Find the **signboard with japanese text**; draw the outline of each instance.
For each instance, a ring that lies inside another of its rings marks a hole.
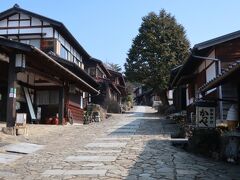
[[[16,88],[10,88],[9,97],[14,98],[16,98]]]
[[[216,126],[216,120],[215,107],[206,107],[196,106],[196,115],[197,115],[196,117],[197,127],[202,128],[215,128]]]

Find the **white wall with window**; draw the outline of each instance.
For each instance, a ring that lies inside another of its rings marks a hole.
[[[6,34],[10,35],[15,34],[31,34],[35,33],[42,34],[44,38],[52,38],[53,36],[53,29],[54,28],[50,27],[50,24],[46,22],[42,22],[41,20],[32,17],[23,13],[18,13],[16,14],[11,16],[7,18],[0,21],[0,35],[2,34],[6,35]]]
[[[61,57],[72,62],[73,62],[81,68],[84,69],[84,66],[82,61],[82,57],[79,52],[71,46],[69,42],[58,32],[48,23],[36,18],[23,13],[17,13],[7,18],[0,20],[0,35],[9,35],[9,38],[14,39],[22,39],[22,43],[30,44],[40,49],[40,38],[53,38],[57,39],[58,43],[56,43],[56,53]],[[35,38],[39,38],[39,40],[31,41],[27,39],[30,39]],[[16,38],[16,35],[21,35],[26,37]],[[30,37],[30,36],[34,36],[34,37]]]

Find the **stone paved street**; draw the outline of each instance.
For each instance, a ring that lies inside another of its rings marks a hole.
[[[110,118],[102,122],[81,126],[53,126],[53,130],[44,134],[42,131],[40,136],[30,136],[28,142],[44,145],[42,149],[29,154],[13,154],[8,153],[8,155],[19,155],[14,160],[4,164],[0,164],[0,179],[28,180],[53,179],[125,179],[133,180],[136,179],[142,180],[153,179],[206,179],[221,180],[240,179],[240,167],[222,162],[218,162],[191,154],[172,146],[170,142],[170,133],[174,133],[176,129],[175,125],[155,116],[155,112],[151,107],[138,106],[131,112],[121,115],[114,115]],[[2,146],[0,153],[6,154]]]

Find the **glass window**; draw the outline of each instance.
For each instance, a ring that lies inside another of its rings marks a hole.
[[[28,40],[20,40],[21,43],[29,44],[31,42]]]
[[[33,39],[31,40],[30,40],[29,44],[38,48],[40,48],[40,40],[38,39]]]
[[[48,53],[49,52],[51,51],[54,52],[54,41],[52,40],[48,40],[45,39],[41,40],[41,46],[40,46],[43,51]],[[60,42],[59,44],[59,48],[57,45],[57,50],[56,51],[60,53]],[[58,43],[57,44],[58,46]]]
[[[79,60],[82,62],[82,57],[81,55]]]
[[[97,77],[103,77],[103,73],[97,68]]]
[[[63,45],[61,45],[60,56],[61,57],[65,59],[67,59],[67,55],[68,53],[66,49]]]
[[[69,51],[68,54],[68,58],[67,59],[72,62],[73,58],[71,53]]]
[[[75,64],[78,65],[78,61],[79,60],[75,59]]]
[[[74,63],[78,65],[78,61],[76,57],[74,57]]]
[[[32,39],[30,40],[20,40],[21,43],[29,44],[38,48],[40,48],[40,39]]]
[[[96,76],[96,72],[95,68],[89,68],[89,72],[90,76],[95,77]]]

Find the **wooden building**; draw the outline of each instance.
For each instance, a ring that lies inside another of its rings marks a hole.
[[[184,111],[186,108],[186,87],[183,83],[183,85],[178,85],[174,87],[172,87],[172,83],[180,69],[182,68],[182,65],[179,66],[171,70],[170,77],[169,86],[169,90],[172,90],[172,103],[174,106],[175,111],[178,112]]]
[[[23,9],[16,5],[0,14],[0,82],[0,121],[5,120],[8,127],[14,126],[16,113],[21,112],[27,113],[29,122],[39,121],[45,123],[49,118],[58,116],[61,123],[66,119],[79,123],[83,122],[83,114],[84,98],[86,94],[98,94],[98,83],[84,71],[84,67],[83,60],[90,59],[90,56],[62,23],[57,21],[40,15]]]
[[[125,79],[122,73],[109,69],[108,68],[109,73],[110,71],[111,77],[110,77],[112,85],[116,87],[118,89],[118,93],[112,94],[115,96],[113,97],[120,105],[122,102],[122,98],[126,96],[127,96],[126,87]]]
[[[100,93],[99,95],[91,96],[91,101],[92,103],[101,105],[103,108],[107,110],[108,106],[108,105],[111,101],[115,101],[119,103],[120,103],[118,97],[119,99],[121,95],[121,91],[118,88],[116,84],[112,81],[112,75],[108,69],[105,66],[102,61],[95,58],[91,58],[86,61],[84,61],[85,66],[85,70],[91,77],[95,79],[95,81],[99,83],[99,87],[98,89]]]
[[[206,41],[195,45],[193,48],[189,57],[180,69],[172,82],[172,87],[186,86],[186,107],[188,114],[188,118],[194,117],[195,110],[194,105],[197,99],[201,99],[212,100],[218,102],[217,111],[217,117],[219,123],[226,119],[227,112],[232,104],[236,103],[237,95],[237,88],[233,88],[231,82],[223,84],[219,84],[219,86],[214,86],[214,88],[207,88],[212,81],[213,80],[219,77],[221,77],[224,72],[229,69],[229,64],[236,64],[240,58],[240,30],[229,34]],[[234,83],[235,80],[231,81]]]
[[[139,105],[146,105],[151,106],[153,104],[152,100],[152,96],[153,90],[151,89],[146,89],[148,90],[144,89],[147,87],[139,87],[135,89],[134,94],[135,92],[135,97],[134,99],[136,104]]]
[[[157,94],[153,89],[148,87],[144,85],[142,85],[138,87],[134,90],[134,100],[137,105],[146,105],[151,106],[155,104],[156,101],[158,105],[161,101],[160,102],[160,98]]]

